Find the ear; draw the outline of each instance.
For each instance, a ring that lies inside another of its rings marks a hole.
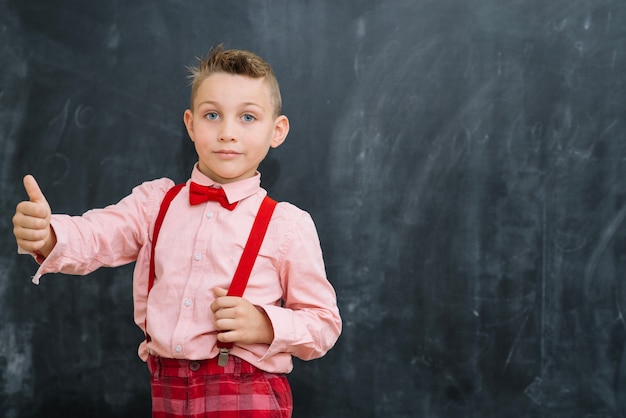
[[[271,148],[276,148],[282,144],[285,140],[289,131],[289,120],[285,115],[281,115],[275,120],[274,133],[271,144]]]
[[[189,136],[193,142],[195,142],[194,138],[193,119],[193,114],[191,110],[187,109],[184,113],[184,123],[186,127]]]

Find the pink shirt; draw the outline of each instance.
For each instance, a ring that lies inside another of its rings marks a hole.
[[[149,352],[162,357],[196,360],[215,357],[218,353],[213,316],[210,306],[214,298],[213,287],[228,288],[259,207],[266,193],[260,186],[260,174],[252,178],[222,185],[230,202],[240,202],[232,212],[215,202],[189,206],[188,185],[175,197],[166,215],[157,241],[155,261],[156,279],[147,301],[149,258],[154,222],[165,192],[175,184],[169,178],[150,181],[138,186],[118,204],[86,212],[83,216],[53,215],[52,224],[57,237],[57,245],[40,266],[33,280],[36,284],[41,275],[52,272],[84,275],[102,266],[117,266],[136,261],[133,282],[135,323],[143,330],[146,317],[151,343],[142,342],[137,353],[145,362]],[[310,215],[289,203],[282,202],[277,205],[243,297],[265,310],[271,321],[275,336],[272,344],[234,345],[231,353],[266,371],[286,374],[292,370],[292,355],[304,360],[321,357],[334,345],[341,331],[341,323],[334,290],[327,280],[318,235]],[[213,182],[195,167],[190,180],[203,185],[212,186]]]

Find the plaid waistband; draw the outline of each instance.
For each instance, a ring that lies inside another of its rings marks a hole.
[[[168,377],[185,377],[228,374],[233,374],[237,375],[241,374],[262,373],[266,372],[237,357],[230,355],[226,367],[218,366],[217,358],[202,360],[188,360],[164,358],[150,355],[147,360],[149,369],[153,377],[158,378],[159,376]]]

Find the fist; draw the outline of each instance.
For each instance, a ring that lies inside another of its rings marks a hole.
[[[219,331],[217,339],[222,342],[236,342],[244,344],[271,344],[274,338],[273,328],[269,317],[260,309],[242,297],[228,296],[226,289],[220,288],[214,288],[214,293],[216,298],[213,302],[210,307],[214,313],[216,329]]]
[[[16,208],[16,212],[13,218],[14,229],[13,230],[17,243],[20,248],[29,252],[40,252],[45,258],[55,245],[56,239],[50,225],[51,211],[50,207],[38,184],[32,175],[26,175],[23,181],[29,200],[20,202]]]

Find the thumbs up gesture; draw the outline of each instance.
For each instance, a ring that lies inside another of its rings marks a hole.
[[[56,237],[50,225],[51,209],[37,182],[32,175],[26,175],[23,180],[25,189],[30,200],[20,202],[16,208],[16,212],[13,218],[14,232],[18,246],[22,249],[31,252],[38,252],[46,258],[51,251],[56,243]]]

